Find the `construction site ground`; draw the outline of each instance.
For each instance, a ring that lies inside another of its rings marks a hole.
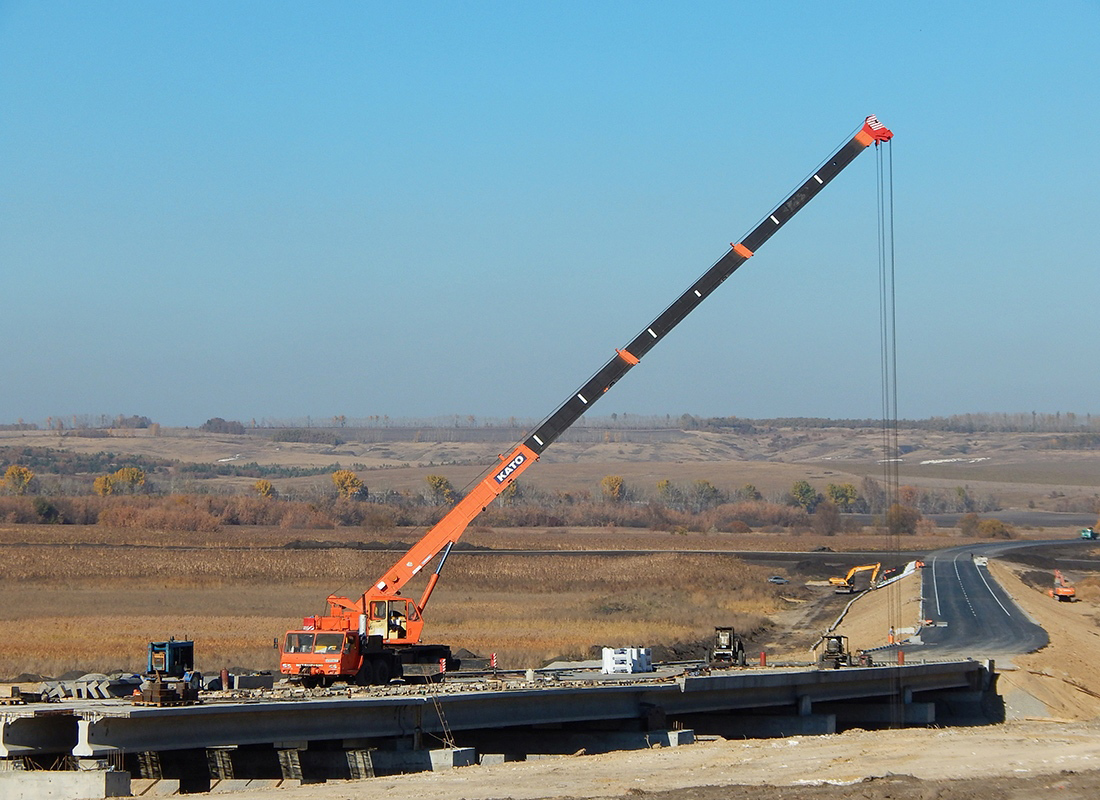
[[[1100,676],[1094,666],[1100,662],[1100,629],[1095,606],[1090,602],[1058,603],[1020,578],[1026,567],[991,561],[992,572],[1050,636],[1050,644],[1040,652],[997,663],[1009,720],[1002,724],[961,728],[927,728],[877,731],[851,730],[835,735],[735,741],[713,740],[677,748],[571,756],[525,763],[513,763],[371,780],[369,793],[372,797],[447,800],[643,797],[665,800],[718,800],[722,798],[780,798],[802,800],[849,797],[942,800],[957,798],[1029,798],[1052,792],[1063,799],[1100,797]],[[851,637],[853,647],[870,648],[885,640],[888,624],[902,613],[902,628],[919,618],[919,581],[913,576],[897,583],[895,590],[870,592],[853,604],[837,631]],[[254,800],[334,800],[367,795],[363,784],[332,782],[293,788],[247,791],[239,795]],[[807,607],[790,610],[791,620],[812,614]],[[920,659],[919,645],[907,648],[908,659]]]

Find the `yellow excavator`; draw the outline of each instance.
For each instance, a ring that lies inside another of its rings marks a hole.
[[[871,572],[867,588],[872,589],[876,588],[878,575],[881,568],[881,563],[852,567],[844,577],[836,576],[829,578],[829,583],[835,587],[835,592],[839,594],[850,594],[855,592],[856,588],[854,578],[857,574],[868,571]]]

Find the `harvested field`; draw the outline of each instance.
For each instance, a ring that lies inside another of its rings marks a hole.
[[[272,640],[308,614],[323,612],[328,593],[357,595],[402,552],[328,547],[286,548],[292,542],[345,544],[380,539],[381,543],[414,542],[421,532],[397,530],[379,536],[354,527],[307,531],[258,526],[227,526],[215,532],[180,533],[90,526],[25,525],[0,527],[0,676],[140,668],[147,641],[173,636],[195,638],[201,668],[212,670],[227,666],[273,668]],[[682,535],[630,529],[474,529],[462,540],[465,545],[496,550],[540,551],[544,554],[489,554],[459,550],[453,553],[432,603],[426,636],[485,656],[496,651],[502,667],[529,668],[559,657],[587,657],[594,647],[644,644],[702,656],[715,626],[733,624],[764,648],[779,650],[770,641],[767,617],[801,605],[820,592],[798,585],[774,586],[765,581],[777,568],[742,563],[728,551],[885,550],[888,537],[860,533],[831,537],[775,533]],[[965,542],[946,528],[941,535],[907,537],[903,544],[927,549]],[[808,626],[813,637],[829,623],[822,617]],[[628,550],[679,551],[629,556]],[[583,551],[607,551],[623,555],[587,554]]]
[[[300,622],[301,616],[325,610],[324,599],[329,593],[358,594],[394,560],[395,553],[336,549],[282,549],[269,540],[267,546],[249,547],[227,541],[224,535],[202,534],[183,544],[177,535],[161,546],[136,545],[115,532],[114,541],[77,544],[64,527],[52,526],[63,541],[50,543],[47,530],[35,529],[37,543],[5,547],[0,562],[0,676],[27,672],[54,675],[70,670],[103,671],[140,668],[146,641],[171,636],[195,638],[201,667],[210,670],[228,666],[273,668],[272,639]],[[765,582],[770,571],[726,555],[657,554],[649,556],[549,555],[481,555],[454,553],[431,607],[429,637],[480,653],[497,652],[502,667],[530,667],[557,657],[586,657],[594,645],[699,643],[716,624],[734,624],[745,629],[762,628],[766,615],[783,605],[779,589]],[[135,541],[156,539],[150,532],[136,532]]]

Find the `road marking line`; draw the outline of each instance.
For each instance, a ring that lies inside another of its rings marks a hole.
[[[936,558],[934,556],[932,563],[932,575],[937,616],[938,618],[942,617],[942,614],[940,606],[940,599],[938,589],[938,583],[935,571]]]
[[[1012,616],[1011,612],[1007,609],[993,591],[988,581],[980,568],[976,567],[979,575],[995,600],[1005,613],[1011,618]]]
[[[977,617],[976,611],[975,611],[963,584],[959,570],[958,563],[958,559],[961,554],[960,552],[953,560],[954,568],[959,584],[961,590],[969,608],[973,616]]]

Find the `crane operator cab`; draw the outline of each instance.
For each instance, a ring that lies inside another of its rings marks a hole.
[[[374,600],[369,603],[369,612],[366,632],[368,636],[380,636],[384,640],[405,639],[407,635],[407,623],[411,614],[414,619],[418,616],[415,607],[402,598],[391,600]]]

